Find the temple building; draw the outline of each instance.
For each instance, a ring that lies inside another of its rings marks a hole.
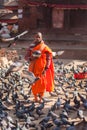
[[[46,28],[60,29],[64,30],[77,29],[85,29],[86,31],[87,25],[87,0],[51,0],[0,0],[0,6],[0,10],[9,10],[5,12],[4,13],[0,11],[0,22],[6,22],[10,24],[15,23],[16,23],[19,25],[19,29],[22,30],[31,29],[44,28],[48,29]]]

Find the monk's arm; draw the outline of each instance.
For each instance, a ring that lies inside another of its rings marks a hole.
[[[52,55],[48,52],[46,52],[46,63],[45,70],[49,69],[50,63],[51,63]]]

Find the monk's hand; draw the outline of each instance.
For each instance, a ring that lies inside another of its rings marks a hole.
[[[46,74],[46,70],[43,70],[42,75],[45,75]]]

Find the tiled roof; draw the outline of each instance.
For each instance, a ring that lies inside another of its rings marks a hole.
[[[17,0],[11,2],[7,2],[3,5],[6,6],[17,6],[18,4]]]
[[[44,2],[49,3],[52,4],[50,3],[55,4],[87,4],[87,0],[25,0],[28,2]]]
[[[14,13],[11,14],[7,14],[3,16],[2,15],[2,19],[18,19],[17,14],[12,14]]]
[[[0,17],[1,17],[7,14],[12,13],[12,11],[7,9],[0,9]]]

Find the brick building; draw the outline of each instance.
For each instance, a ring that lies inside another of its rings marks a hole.
[[[9,1],[8,4],[6,4],[3,6],[7,9],[9,9],[13,11],[16,17],[14,21],[18,23],[20,31],[21,30],[31,29],[44,28],[48,28],[65,29],[69,30],[73,28],[79,28],[86,29],[87,27],[87,0],[53,0],[14,0],[4,0],[5,2],[6,3],[6,1]],[[15,4],[10,4],[13,2],[15,2]],[[3,4],[3,0],[2,1],[2,6]]]
[[[87,0],[55,0],[41,0],[43,1],[37,0],[19,0],[19,8],[21,8],[23,9],[22,16],[23,16],[21,20],[20,18],[19,21],[20,28],[24,29],[28,27],[29,28],[31,29],[36,28],[53,28],[62,29],[79,28],[83,28],[83,29],[87,28]]]

